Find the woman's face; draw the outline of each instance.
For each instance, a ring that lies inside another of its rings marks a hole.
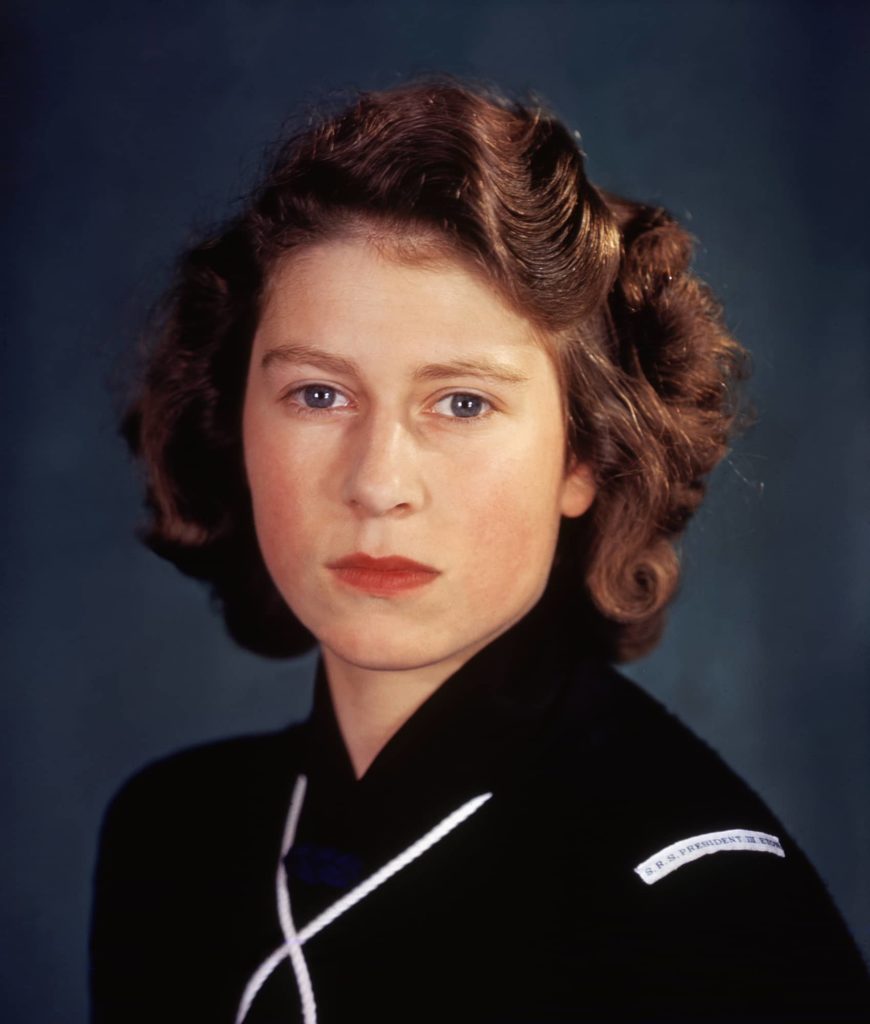
[[[535,340],[530,324],[511,311],[487,286],[456,262],[425,266],[395,263],[363,241],[332,241],[298,251],[274,271],[253,345],[244,405],[244,453],[258,540],[271,577],[295,615],[320,640],[326,660],[369,669],[404,670],[442,665],[449,674],[530,610],[543,592],[552,563],[561,516],[579,516],[595,496],[590,472],[581,464],[565,474],[565,436],[559,383],[551,358]],[[373,564],[365,559],[397,557],[423,564],[425,569]]]

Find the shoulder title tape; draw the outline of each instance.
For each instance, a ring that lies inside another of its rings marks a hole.
[[[646,884],[652,884],[683,865],[706,855],[726,851],[750,851],[771,853],[780,857],[786,856],[777,836],[757,831],[733,829],[697,835],[669,845],[638,865],[634,870]]]

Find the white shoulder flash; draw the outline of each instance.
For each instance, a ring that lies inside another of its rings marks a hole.
[[[697,835],[669,845],[638,865],[634,870],[646,884],[652,884],[678,868],[707,854],[729,851],[743,851],[766,852],[781,857],[786,856],[778,837],[766,833],[748,830],[733,829]]]

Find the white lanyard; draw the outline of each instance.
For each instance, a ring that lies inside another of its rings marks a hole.
[[[492,793],[485,793],[471,799],[449,815],[417,841],[324,910],[298,932],[293,919],[284,861],[293,844],[307,785],[307,777],[299,774],[295,784],[286,823],[276,875],[276,899],[279,918],[285,941],[265,959],[252,975],[245,988],[236,1017],[236,1024],[243,1023],[259,990],[281,961],[289,958],[295,977],[300,997],[304,1024],[316,1024],[316,1006],[310,977],[302,946],[311,938],[446,836],[491,798]]]

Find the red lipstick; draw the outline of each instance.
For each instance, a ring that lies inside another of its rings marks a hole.
[[[418,588],[433,581],[440,573],[438,569],[398,556],[375,558],[363,553],[354,553],[329,564],[328,568],[332,570],[343,583],[373,595],[386,596],[404,591]]]

